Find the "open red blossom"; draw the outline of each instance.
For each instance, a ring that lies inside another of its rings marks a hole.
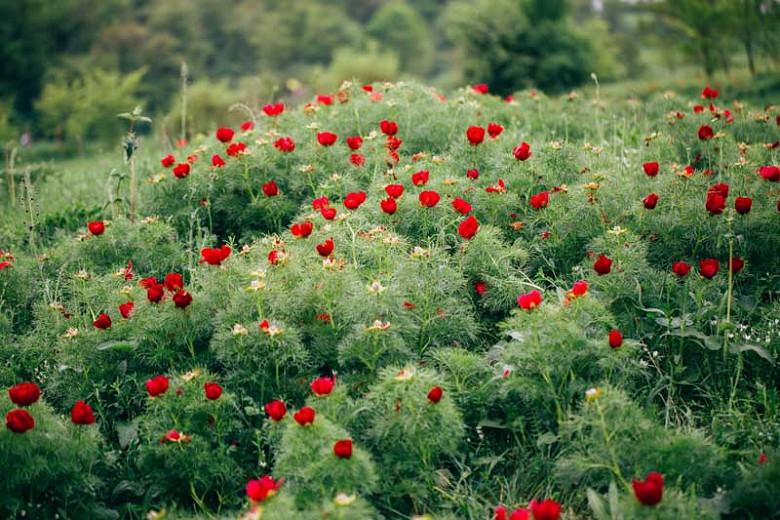
[[[452,206],[459,214],[465,215],[472,211],[472,205],[465,200],[457,196],[452,202]]]
[[[440,200],[440,195],[435,191],[422,191],[419,195],[419,201],[422,206],[430,208],[436,206]]]
[[[218,154],[214,154],[211,160],[212,164],[215,168],[219,168],[224,166],[226,164],[223,158]]]
[[[355,153],[356,154],[351,154],[349,159],[351,164],[355,166],[362,166],[365,162],[365,157],[364,155]]]
[[[655,471],[651,471],[646,476],[644,481],[636,479],[632,480],[632,485],[635,496],[640,503],[647,506],[654,506],[661,502],[663,494],[664,482],[663,474]]]
[[[218,248],[203,248],[201,251],[201,258],[200,263],[206,263],[210,265],[220,265],[231,255],[232,249],[226,244]]]
[[[623,341],[623,337],[620,331],[616,329],[614,329],[609,332],[608,338],[609,344],[611,348],[616,349],[622,345]]]
[[[481,281],[476,281],[473,286],[475,291],[477,295],[482,296],[487,292],[487,283],[484,281],[479,280]]]
[[[267,116],[271,117],[275,117],[280,115],[285,111],[285,106],[283,102],[278,102],[273,104],[267,104],[263,106],[263,111]]]
[[[184,287],[184,283],[182,274],[173,272],[169,272],[164,278],[163,284],[167,290],[173,292]]]
[[[186,163],[180,163],[176,165],[173,169],[173,175],[178,178],[183,178],[187,177],[190,173],[191,168],[190,164],[185,162]]]
[[[518,306],[522,309],[527,311],[531,311],[537,307],[542,303],[543,297],[540,291],[534,290],[527,293],[518,296],[517,301]]]
[[[285,153],[290,153],[294,151],[296,146],[294,140],[290,137],[284,137],[277,139],[274,143],[274,147],[278,150]]]
[[[111,328],[112,324],[111,319],[107,313],[100,313],[97,317],[93,322],[93,326],[97,329],[105,330]]]
[[[248,132],[255,128],[253,127],[255,126],[253,121],[249,120],[245,121],[240,124],[240,129],[244,132]]]
[[[750,212],[752,207],[753,202],[751,198],[747,197],[736,197],[735,202],[735,209],[739,214],[744,215]]]
[[[168,390],[169,386],[169,381],[167,377],[163,375],[159,375],[150,379],[145,382],[146,389],[150,397],[157,397],[163,394]]]
[[[247,147],[246,143],[240,142],[236,142],[230,144],[226,150],[227,156],[235,157],[245,152]]]
[[[513,154],[516,159],[521,161],[525,161],[531,157],[532,153],[530,145],[526,142],[522,142],[516,146],[513,150]]]
[[[745,264],[744,260],[740,257],[732,257],[729,262],[729,267],[732,274],[736,274],[743,269]]]
[[[642,166],[645,174],[650,177],[655,177],[659,172],[659,164],[656,160],[652,162],[645,162]]]
[[[348,459],[352,456],[352,440],[348,439],[339,440],[334,443],[333,448],[334,455],[339,458],[343,458]]]
[[[541,501],[531,500],[529,506],[534,520],[560,520],[561,505],[556,501],[551,499],[546,499]]]
[[[613,261],[608,257],[602,254],[596,260],[593,265],[593,269],[595,270],[598,275],[605,275],[610,273]]]
[[[472,146],[476,146],[483,142],[485,135],[485,128],[478,126],[469,126],[466,131],[466,136],[469,142]]]
[[[471,87],[473,92],[480,94],[487,94],[489,90],[489,87],[487,83],[479,83],[477,84],[476,84]]]
[[[18,434],[22,434],[34,428],[35,424],[34,418],[26,410],[20,409],[11,409],[6,415],[6,427],[11,431]]]
[[[655,209],[659,199],[658,195],[654,193],[651,193],[644,198],[642,202],[645,208],[649,210]]]
[[[709,86],[705,86],[701,93],[701,97],[707,99],[713,99],[717,98],[719,94],[718,90],[714,89]]]
[[[707,211],[713,215],[718,215],[722,213],[726,206],[726,199],[719,192],[711,191],[706,194],[705,207]]]
[[[324,207],[320,209],[320,213],[324,219],[329,220],[333,220],[336,216],[337,212],[336,208],[326,207]]]
[[[320,145],[327,147],[331,146],[336,143],[338,137],[335,133],[324,131],[326,132],[317,132],[317,140]]]
[[[158,283],[156,277],[152,276],[145,278],[139,280],[139,284],[142,288],[147,289],[157,284]]]
[[[334,98],[332,95],[322,94],[318,94],[316,98],[317,103],[327,106],[329,106],[333,104]]]
[[[701,275],[705,278],[710,279],[714,277],[717,273],[719,269],[719,263],[717,259],[711,258],[704,258],[699,263],[699,271]]]
[[[262,190],[265,196],[270,197],[276,196],[278,193],[278,187],[274,180],[270,180],[262,185]]]
[[[98,236],[103,234],[105,230],[105,223],[102,221],[92,221],[87,224],[87,227],[90,233],[95,236]]]
[[[83,400],[77,400],[71,410],[71,419],[74,424],[81,425],[90,425],[95,423],[95,416],[92,407]]]
[[[334,242],[332,238],[328,238],[323,242],[316,245],[316,250],[319,255],[323,257],[327,257],[331,255],[334,249]]]
[[[766,166],[761,166],[758,170],[759,175],[764,179],[770,182],[780,182],[780,167],[772,165]]]
[[[173,297],[173,302],[177,308],[184,309],[188,307],[191,303],[193,299],[191,294],[187,291],[182,289],[176,292]]]
[[[276,494],[283,483],[283,479],[275,480],[270,476],[266,475],[258,479],[249,480],[246,485],[245,490],[247,497],[253,502],[262,502]]]
[[[499,178],[496,184],[486,187],[485,190],[488,193],[502,193],[506,191],[506,186],[504,180],[501,178]]]
[[[396,122],[389,120],[382,120],[379,124],[382,133],[388,136],[394,136],[398,131],[398,126]]]
[[[362,137],[358,136],[350,136],[346,138],[346,142],[348,146],[351,150],[356,150],[360,149],[363,143]]]
[[[412,183],[416,186],[422,186],[428,183],[429,177],[429,171],[425,170],[421,170],[412,174]]]
[[[167,155],[161,159],[161,165],[165,168],[169,168],[174,165],[176,161],[174,156],[171,154]]]
[[[583,279],[578,281],[574,282],[572,286],[571,293],[576,297],[585,296],[583,295],[587,294],[589,283]]]
[[[285,404],[280,400],[273,400],[266,404],[264,408],[266,413],[271,420],[275,422],[281,421],[284,417],[286,415],[287,411]]]
[[[383,212],[390,215],[394,214],[397,210],[397,204],[394,199],[389,197],[380,201],[380,207]]]
[[[496,138],[504,131],[504,127],[498,123],[490,122],[487,127],[487,132],[491,138]]]
[[[222,395],[223,391],[222,387],[218,383],[214,382],[206,382],[204,385],[204,394],[208,400],[217,400]]]
[[[346,195],[343,203],[346,208],[350,210],[354,210],[364,203],[366,199],[366,193],[362,191],[358,192],[351,192]]]
[[[466,173],[467,178],[471,180],[475,180],[479,177],[479,173],[478,169],[468,169]]]
[[[458,232],[461,237],[467,240],[469,240],[475,236],[479,228],[479,223],[474,215],[471,215],[461,222],[458,227]]]
[[[123,319],[129,319],[134,308],[134,302],[128,301],[118,306],[118,309]]]
[[[672,264],[672,270],[676,276],[682,278],[688,275],[691,269],[691,265],[684,261],[678,261]]]
[[[23,382],[13,386],[8,390],[8,394],[11,401],[18,406],[28,406],[38,401],[41,395],[40,387],[36,384],[31,382]]]
[[[439,402],[443,395],[443,389],[439,386],[435,386],[428,391],[427,397],[429,401],[435,404]]]
[[[312,381],[310,385],[312,392],[319,397],[322,397],[330,394],[335,386],[335,381],[332,377],[322,376]]]
[[[535,209],[539,209],[546,208],[549,204],[549,198],[550,196],[549,191],[543,191],[533,195],[529,198],[529,202],[531,206]]]
[[[401,197],[404,191],[404,186],[400,184],[390,184],[386,185],[384,189],[387,195],[395,199]]]
[[[305,221],[301,223],[295,223],[291,225],[291,234],[297,238],[307,238],[311,234],[313,230],[313,223],[309,221]]]
[[[306,426],[313,423],[316,414],[314,409],[308,406],[304,406],[293,415],[294,420],[301,426]]]
[[[234,130],[230,128],[221,127],[216,132],[216,137],[220,142],[224,143],[228,143],[233,140],[234,134]]]
[[[161,284],[155,284],[147,289],[147,298],[149,302],[154,303],[159,303],[163,299],[164,295],[164,286]]]
[[[320,197],[314,198],[312,201],[312,208],[315,210],[323,208],[329,206],[330,202],[327,196],[322,196]]]
[[[394,152],[402,145],[403,141],[395,136],[388,136],[386,139],[386,145],[387,149]]]
[[[701,140],[711,140],[714,136],[714,132],[712,128],[708,125],[702,125],[698,131],[698,138]]]

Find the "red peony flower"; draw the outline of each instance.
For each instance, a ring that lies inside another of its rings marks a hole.
[[[166,275],[163,282],[164,287],[169,291],[173,292],[184,287],[183,276],[178,273],[171,272]]]
[[[655,162],[647,162],[643,163],[643,169],[645,174],[650,177],[655,177],[659,172],[659,163],[654,161]]]
[[[468,169],[466,173],[467,178],[471,180],[476,180],[479,176],[479,171],[476,169]]]
[[[350,136],[346,138],[346,142],[348,146],[351,150],[357,150],[361,148],[363,141],[362,137],[358,136]]]
[[[218,154],[214,154],[212,157],[211,162],[213,167],[218,168],[223,167],[226,163],[222,157]]]
[[[707,86],[702,90],[701,95],[701,97],[707,99],[712,99],[717,98],[719,94],[718,90],[714,89],[709,86]]]
[[[422,186],[428,183],[429,177],[429,171],[425,170],[420,170],[412,175],[412,181],[415,186]]]
[[[274,180],[272,180],[262,185],[262,190],[265,196],[270,197],[276,196],[278,193],[278,187]]]
[[[296,146],[294,140],[290,137],[284,137],[277,139],[274,143],[274,147],[280,151],[286,153],[290,153],[294,151]]]
[[[285,404],[280,400],[273,400],[268,403],[264,406],[267,415],[272,421],[277,422],[282,420],[286,414],[287,410]]]
[[[301,223],[295,223],[291,225],[291,234],[297,238],[307,238],[312,233],[313,229],[313,224],[309,221],[305,221]]]
[[[713,191],[709,191],[707,195],[705,202],[705,207],[707,211],[713,215],[718,215],[722,213],[725,208],[726,204],[726,199],[719,192]]]
[[[199,263],[207,263],[210,265],[220,265],[231,255],[232,249],[226,244],[218,248],[203,248],[201,251],[201,259]]]
[[[167,377],[163,375],[159,375],[150,379],[145,382],[146,389],[150,397],[157,397],[163,394],[168,390],[169,386],[169,381]]]
[[[180,288],[174,295],[172,300],[177,308],[184,309],[188,307],[191,303],[193,299],[190,293]]]
[[[108,314],[104,313],[100,313],[97,317],[93,322],[94,328],[104,330],[111,328],[112,324],[111,319]]]
[[[632,480],[632,486],[637,500],[642,504],[648,506],[654,506],[661,502],[663,493],[664,481],[663,475],[655,471],[651,471],[646,476],[644,482],[636,479]]]
[[[609,332],[608,338],[610,347],[616,349],[621,346],[623,341],[623,337],[620,331],[616,329],[614,329]]]
[[[533,195],[529,198],[529,202],[531,206],[535,209],[539,209],[546,208],[549,204],[549,191],[543,191]]]
[[[224,143],[228,143],[233,140],[234,135],[234,131],[230,128],[221,127],[216,132],[216,137],[220,142]]]
[[[472,207],[470,203],[460,197],[456,197],[452,202],[452,206],[459,214],[466,215],[472,211]]]
[[[472,146],[476,146],[483,142],[485,135],[485,128],[478,126],[469,126],[466,132],[466,136],[469,142]]]
[[[331,132],[317,132],[317,140],[320,145],[327,147],[331,146],[336,143],[337,139],[337,135]]]
[[[386,147],[391,151],[396,151],[402,145],[403,141],[395,136],[388,136],[386,139]]]
[[[35,425],[35,422],[33,418],[26,410],[20,409],[11,409],[6,416],[6,428],[17,434],[22,434],[29,430],[33,429]]]
[[[708,125],[702,125],[698,131],[698,138],[701,140],[711,140],[714,136],[714,132],[712,128]]]
[[[652,194],[647,195],[643,200],[644,207],[649,210],[651,210],[655,208],[659,200],[659,196],[654,193],[650,193]]]
[[[780,167],[771,165],[769,166],[763,166],[758,169],[759,175],[764,179],[770,182],[780,182]]]
[[[332,238],[328,238],[323,242],[317,245],[316,246],[316,250],[319,255],[323,257],[327,257],[330,256],[334,249],[334,242]]]
[[[489,90],[488,84],[484,83],[479,83],[477,84],[476,84],[471,87],[473,92],[480,94],[487,94]]]
[[[329,206],[330,202],[327,196],[320,196],[322,197],[315,198],[313,199],[312,203],[312,207],[315,211],[316,210],[327,207]]]
[[[252,121],[246,120],[248,121],[245,121],[240,124],[240,128],[243,132],[247,132],[253,130],[255,125],[253,121]]]
[[[546,499],[540,502],[531,499],[529,506],[534,520],[559,520],[561,508],[560,504],[554,500],[550,499]]]
[[[487,127],[487,132],[491,138],[496,138],[504,131],[504,127],[498,123],[490,122]]]
[[[129,301],[119,305],[118,309],[123,319],[129,319],[132,312],[134,308],[134,302]]]
[[[572,286],[571,293],[576,297],[584,296],[587,293],[589,285],[587,281],[583,280],[575,281]]]
[[[428,391],[427,397],[429,401],[435,404],[441,400],[443,393],[443,389],[439,386],[435,386]]]
[[[605,275],[610,273],[613,261],[608,257],[602,254],[597,259],[593,264],[593,268],[597,273],[599,275]]]
[[[458,227],[458,232],[461,237],[467,240],[469,240],[474,237],[477,232],[479,228],[479,223],[475,216],[471,215],[461,222]]]
[[[11,401],[18,406],[28,406],[38,401],[41,395],[40,387],[36,384],[31,382],[23,382],[13,386],[8,390],[8,394]]]
[[[176,162],[175,157],[171,154],[167,155],[161,159],[161,165],[165,168],[170,168]]]
[[[105,225],[103,221],[92,221],[87,224],[87,227],[90,233],[95,236],[98,236],[103,234],[105,230]]]
[[[324,219],[329,220],[333,220],[337,214],[337,210],[334,208],[329,208],[331,207],[325,208],[325,207],[320,209],[320,213],[323,217]]]
[[[514,148],[512,153],[517,160],[524,161],[530,158],[532,154],[530,145],[526,142],[522,142],[522,143],[518,145]]]
[[[682,278],[688,275],[691,269],[691,265],[686,262],[682,261],[678,261],[672,264],[672,270],[676,276]]]
[[[352,455],[352,440],[347,439],[336,441],[333,446],[333,451],[336,457],[341,458],[349,459]]]
[[[419,195],[419,201],[422,206],[430,208],[436,206],[440,200],[440,195],[435,191],[422,191]]]
[[[321,94],[316,96],[316,101],[320,104],[327,106],[329,106],[333,104],[334,99],[332,95]]]
[[[90,425],[95,423],[95,418],[92,407],[83,400],[77,400],[71,410],[71,419],[74,424],[81,425]]]
[[[745,261],[740,257],[733,257],[729,262],[729,267],[732,274],[736,274],[744,268]]]
[[[699,261],[699,271],[701,275],[705,278],[710,279],[714,277],[717,273],[719,269],[719,263],[717,259],[711,258],[707,258]]]
[[[380,207],[383,212],[387,214],[391,215],[395,213],[397,209],[397,205],[396,201],[392,198],[388,198],[380,201]]]
[[[263,106],[263,111],[267,116],[271,117],[275,117],[280,115],[285,111],[285,106],[283,102],[278,102],[274,104],[267,104]]]
[[[499,178],[496,184],[486,187],[485,190],[488,193],[502,193],[506,191],[506,187],[505,183],[503,179]]]
[[[736,197],[735,202],[735,210],[740,214],[744,215],[750,212],[752,207],[752,199],[748,197]]]
[[[388,136],[394,136],[398,130],[398,126],[396,122],[387,120],[382,120],[379,124],[382,133]]]
[[[518,296],[517,301],[518,306],[522,309],[527,311],[531,311],[537,307],[542,303],[543,297],[540,291],[534,290],[527,293]]]
[[[325,376],[321,376],[311,382],[310,387],[314,394],[318,396],[318,397],[322,397],[330,394],[335,386],[335,381],[333,378]]]
[[[401,197],[404,191],[404,186],[400,184],[390,184],[386,185],[384,189],[387,195],[395,199]]]
[[[266,475],[258,479],[251,480],[246,484],[245,491],[248,498],[253,502],[262,502],[276,494],[283,483],[283,479],[275,480],[270,476]]]
[[[205,395],[208,400],[217,400],[222,395],[223,391],[222,387],[218,383],[214,382],[206,382],[204,385],[204,391]]]
[[[234,157],[238,156],[246,151],[247,145],[242,142],[234,142],[229,145],[226,150],[227,156]]]
[[[347,194],[343,202],[345,207],[350,210],[354,210],[364,203],[366,199],[366,193],[362,191],[360,192],[351,192]]]
[[[189,163],[180,163],[176,165],[173,169],[173,174],[178,178],[183,178],[187,177],[190,173],[190,167]]]
[[[365,157],[361,154],[356,154],[351,154],[349,159],[351,164],[355,166],[362,166],[365,162]]]
[[[304,406],[298,411],[293,415],[294,420],[301,426],[306,426],[313,423],[316,414],[314,409],[308,406]]]

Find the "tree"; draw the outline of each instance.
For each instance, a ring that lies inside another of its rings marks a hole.
[[[434,49],[433,42],[427,26],[419,14],[402,0],[384,4],[372,17],[367,27],[367,34],[381,43],[384,49],[398,54],[401,64],[401,69],[421,76],[430,70],[432,63]]]

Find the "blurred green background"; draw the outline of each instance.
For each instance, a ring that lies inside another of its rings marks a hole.
[[[114,116],[140,105],[153,117],[155,132],[164,144],[180,138],[182,84],[187,84],[187,134],[205,132],[219,124],[233,124],[247,114],[227,109],[240,102],[255,110],[260,104],[281,99],[292,103],[310,101],[312,94],[332,92],[345,80],[371,81],[417,79],[446,90],[469,84],[488,83],[491,93],[502,95],[534,87],[552,95],[595,85],[590,73],[595,73],[603,91],[638,97],[663,88],[700,88],[705,81],[730,89],[731,96],[767,103],[780,91],[780,0],[103,0],[0,0],[0,139],[8,155],[13,147],[27,150],[28,159],[64,157],[88,150],[115,148],[125,127]]]

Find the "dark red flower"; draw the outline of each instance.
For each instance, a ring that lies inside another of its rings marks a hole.
[[[235,157],[245,152],[247,147],[246,143],[240,142],[234,142],[227,147],[226,152],[228,156]]]
[[[187,177],[190,173],[190,164],[185,162],[186,163],[180,163],[176,165],[173,169],[173,174],[178,178],[183,178]]]
[[[185,290],[181,289],[176,292],[173,297],[173,302],[177,308],[184,309],[188,307],[191,303],[193,299],[191,294]]]
[[[83,400],[77,400],[71,410],[71,419],[74,424],[81,425],[90,425],[95,423],[95,418],[92,407]]]
[[[483,281],[479,280],[481,281],[476,281],[474,284],[474,289],[477,294],[477,295],[482,296],[486,293],[487,289],[487,283]]]
[[[652,194],[647,195],[643,200],[644,207],[649,210],[651,210],[655,208],[659,200],[659,196],[654,193],[650,193]]]
[[[324,219],[328,220],[332,220],[336,217],[337,212],[336,208],[324,207],[320,209],[320,213],[323,217]]]
[[[320,145],[327,147],[331,146],[336,143],[338,137],[335,133],[324,131],[326,132],[317,132],[317,140]]]
[[[170,168],[176,162],[175,157],[171,154],[167,155],[161,159],[161,165],[165,168]]]
[[[485,128],[478,126],[469,126],[466,132],[466,136],[469,142],[472,146],[476,146],[483,142],[485,135]]]
[[[335,386],[335,382],[333,378],[325,376],[321,376],[311,382],[310,387],[312,392],[319,397],[325,396],[330,394]]]
[[[346,195],[343,203],[346,208],[352,210],[356,209],[365,202],[366,198],[366,193],[362,191],[360,192],[351,192]]]
[[[147,289],[157,284],[158,283],[156,277],[152,276],[145,278],[139,280],[139,285],[143,288]]]
[[[159,375],[150,379],[145,382],[146,389],[150,397],[157,397],[163,394],[168,390],[169,386],[169,381],[167,377],[163,375]]]
[[[419,195],[419,201],[422,206],[430,208],[436,206],[440,200],[440,195],[435,191],[422,191]]]
[[[718,215],[722,213],[725,208],[726,204],[726,199],[719,192],[711,191],[706,194],[705,207],[708,212],[714,215]]]
[[[316,96],[316,101],[320,104],[327,106],[329,106],[333,104],[334,99],[332,95],[322,94],[320,94]]]
[[[701,97],[705,99],[712,99],[717,98],[719,94],[718,90],[714,89],[709,86],[707,86],[702,90],[701,95]]]
[[[428,391],[427,397],[429,401],[435,404],[441,400],[443,393],[443,389],[439,386],[435,386]]]
[[[780,167],[772,165],[767,166],[763,166],[758,169],[759,175],[764,179],[771,182],[780,182]]]
[[[393,198],[389,197],[380,201],[380,207],[383,212],[390,215],[394,214],[397,210],[397,203]]]
[[[489,88],[488,84],[484,83],[480,83],[476,84],[471,87],[473,92],[480,94],[487,94],[489,90]]]
[[[323,242],[315,246],[319,256],[326,257],[330,256],[334,249],[334,242],[332,238],[328,238]]]
[[[735,210],[740,214],[744,215],[750,212],[752,207],[752,199],[748,197],[736,197],[735,202]]]
[[[676,276],[682,278],[688,275],[691,269],[691,265],[684,261],[678,261],[672,264],[672,270]]]
[[[602,254],[596,259],[593,265],[593,269],[595,270],[598,275],[605,275],[611,273],[611,268],[613,261],[608,257]]]
[[[203,248],[201,251],[201,258],[200,263],[207,263],[210,265],[219,265],[231,255],[232,249],[228,245],[224,245],[218,248]]]
[[[240,124],[240,128],[243,132],[247,132],[252,130],[255,126],[253,121],[252,121],[246,120],[248,121],[245,121]]]
[[[87,225],[89,232],[93,235],[98,236],[103,234],[105,230],[105,225],[103,221],[90,221]]]
[[[327,207],[329,206],[330,202],[327,196],[320,196],[322,197],[314,198],[312,201],[312,207],[315,211],[316,210]]]
[[[491,138],[495,138],[499,136],[504,130],[503,126],[497,123],[492,122],[487,125],[487,132]]]
[[[573,283],[571,291],[572,295],[576,297],[584,296],[587,293],[589,285],[587,281],[583,280],[580,280]]]
[[[472,207],[470,203],[459,197],[453,198],[452,204],[453,208],[460,214],[465,215],[472,211]]]
[[[382,120],[379,125],[382,133],[388,136],[394,136],[398,130],[398,126],[396,122],[388,120]]]
[[[38,401],[41,395],[40,387],[36,384],[31,382],[23,382],[13,386],[8,390],[8,394],[11,401],[18,406],[28,406]]]
[[[524,161],[531,157],[532,153],[530,145],[526,142],[522,142],[514,148],[512,153],[517,160]]]
[[[654,506],[661,502],[663,493],[664,481],[663,475],[655,471],[651,471],[646,476],[644,482],[636,479],[632,480],[632,486],[637,500],[642,504],[648,506]]]
[[[659,163],[654,161],[655,162],[647,162],[643,163],[643,169],[645,174],[650,177],[655,177],[659,172]]]
[[[719,269],[719,263],[717,259],[711,258],[707,258],[699,261],[699,271],[701,275],[705,278],[710,279],[714,277],[717,273]]]
[[[283,479],[275,480],[270,476],[266,475],[258,479],[251,480],[246,484],[245,491],[248,498],[253,502],[262,502],[276,494],[283,483]]]
[[[529,198],[529,202],[532,207],[536,209],[540,209],[548,207],[549,202],[549,191],[543,191],[533,195]]]
[[[458,232],[461,237],[467,240],[469,240],[474,237],[477,232],[479,228],[479,223],[475,216],[471,215],[461,222],[458,227]]]
[[[266,413],[271,420],[275,422],[281,421],[284,417],[286,415],[287,411],[285,404],[280,400],[273,400],[266,404],[264,408]]]
[[[134,302],[128,301],[118,306],[118,309],[123,319],[129,319],[132,312],[134,308]]]
[[[204,391],[205,395],[208,400],[216,400],[222,395],[223,391],[222,387],[218,383],[214,382],[206,382],[204,385]]]
[[[278,187],[274,180],[270,180],[262,185],[262,190],[265,196],[270,197],[276,196],[278,193]]]
[[[290,153],[294,151],[296,146],[294,140],[290,137],[283,137],[278,139],[274,142],[274,146],[281,152]]]
[[[732,257],[729,263],[729,267],[732,274],[736,274],[744,268],[745,261],[740,257]]]
[[[97,329],[105,330],[111,328],[112,324],[111,319],[107,313],[100,313],[97,317],[93,322],[93,326]]]
[[[301,426],[305,426],[313,423],[316,414],[314,409],[308,406],[304,406],[293,415],[294,420]]]
[[[532,499],[529,505],[534,520],[559,520],[561,508],[560,504],[554,500],[550,499],[546,499],[540,502]]]
[[[475,180],[479,177],[479,173],[478,169],[468,169],[466,173],[467,178],[471,180]]]
[[[309,221],[305,221],[301,223],[295,223],[291,225],[291,234],[297,238],[307,238],[311,234],[313,230],[313,223]]]
[[[149,302],[154,303],[159,303],[162,299],[164,295],[164,286],[161,284],[155,284],[147,289],[147,298]]]
[[[616,329],[614,329],[609,332],[608,338],[609,344],[611,348],[616,349],[621,346],[623,341],[623,337],[620,331]]]
[[[216,132],[216,137],[220,142],[224,143],[228,143],[233,140],[234,135],[234,131],[230,128],[221,127]]]
[[[274,104],[267,104],[263,106],[263,111],[266,115],[270,117],[274,117],[278,116],[283,113],[285,109],[285,105],[281,102],[278,102]]]
[[[350,136],[346,138],[346,142],[348,146],[351,150],[357,150],[361,148],[363,141],[362,137],[358,136]]]
[[[223,167],[226,163],[222,157],[218,154],[214,154],[211,159],[212,165],[216,168],[218,168]]]
[[[428,183],[429,177],[429,171],[425,170],[421,170],[411,175],[412,181],[415,186],[422,186]]]
[[[387,195],[395,199],[401,197],[404,191],[404,186],[400,184],[390,184],[386,185],[384,189]]]
[[[361,154],[353,153],[355,154],[351,154],[349,159],[351,164],[355,166],[362,166],[365,162],[365,158],[366,157]]]
[[[339,458],[344,458],[349,459],[352,455],[352,440],[348,439],[339,440],[334,443],[333,448],[334,455]]]
[[[537,290],[533,290],[527,293],[521,295],[517,299],[517,304],[522,310],[530,311],[541,305],[543,298],[541,292]]]
[[[708,125],[702,125],[698,131],[698,138],[701,140],[711,140],[714,136],[714,132],[712,128]]]
[[[173,292],[184,287],[183,275],[178,273],[172,272],[167,274],[164,278],[163,284],[167,290]]]
[[[6,428],[17,434],[22,434],[29,430],[33,429],[35,425],[35,422],[33,418],[26,410],[20,409],[11,409],[6,416]]]
[[[386,147],[391,151],[396,151],[402,145],[403,141],[400,139],[394,136],[388,136],[386,139]]]

